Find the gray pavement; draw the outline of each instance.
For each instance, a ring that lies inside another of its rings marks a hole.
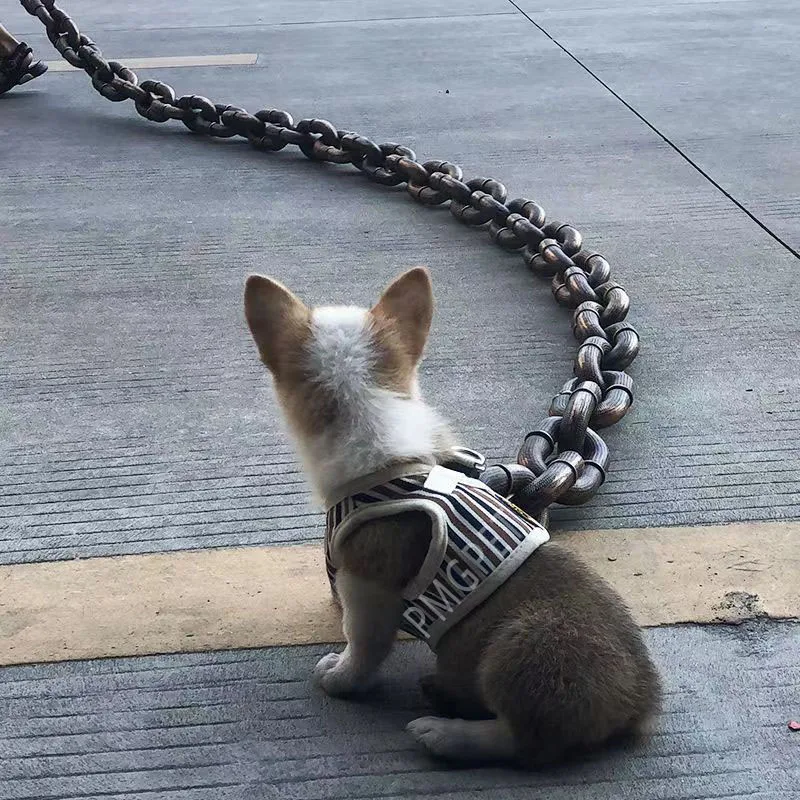
[[[733,628],[722,627],[655,629],[648,632],[649,643],[667,681],[665,712],[653,737],[644,745],[603,754],[585,762],[532,774],[503,769],[454,770],[438,765],[414,748],[403,731],[404,724],[423,710],[416,682],[428,664],[424,645],[403,644],[391,658],[380,690],[356,703],[327,699],[308,685],[309,669],[325,646],[73,663],[55,666],[7,668],[0,673],[1,800],[59,800],[91,798],[158,800],[356,800],[360,798],[475,800],[491,796],[511,800],[542,798],[548,800],[648,800],[785,800],[799,796],[798,736],[787,729],[788,713],[798,713],[796,686],[800,683],[800,628],[793,624],[766,623]]]
[[[794,0],[695,2],[571,0],[554,5],[526,0],[487,0],[205,2],[178,3],[73,1],[65,6],[110,57],[256,52],[256,66],[149,70],[182,93],[200,93],[253,110],[269,105],[414,147],[420,155],[458,161],[469,175],[492,175],[582,230],[588,245],[606,254],[631,294],[645,348],[632,370],[637,390],[635,410],[607,436],[613,453],[609,482],[588,508],[557,510],[557,525],[581,529],[800,518],[797,288],[800,109],[798,101],[798,16]],[[266,157],[236,143],[199,141],[177,125],[156,126],[97,96],[81,73],[52,73],[0,100],[0,563],[317,540],[322,532],[240,315],[242,279],[252,270],[276,274],[312,302],[369,301],[397,271],[422,262],[432,268],[440,305],[422,381],[428,395],[462,430],[467,443],[507,460],[570,373],[574,345],[567,315],[515,257],[501,253],[483,235],[367,182],[353,171],[311,164],[295,152]],[[670,628],[647,632],[668,684],[667,711],[651,744],[536,777],[497,770],[455,772],[434,766],[408,746],[401,726],[420,707],[414,681],[425,657],[416,646],[400,646],[381,693],[358,705],[325,700],[307,686],[308,669],[320,647],[92,662],[0,669],[0,797],[4,800],[231,800],[399,797],[592,799],[786,798],[798,795],[797,739],[785,724],[798,714],[798,626],[767,623],[739,628]],[[1,19],[47,58],[56,58],[37,23],[10,2]]]
[[[797,158],[798,116],[796,98],[800,56],[796,43],[800,37],[800,19],[795,4],[781,0],[726,0],[715,2],[706,0],[610,2],[585,0],[556,7],[533,0],[516,0],[518,6],[536,23],[660,131],[670,141],[795,251],[800,250],[800,163]]]
[[[2,407],[0,562],[18,562],[199,547],[314,540],[321,530],[284,435],[240,312],[242,279],[251,269],[277,274],[311,301],[369,301],[396,272],[414,263],[430,264],[441,303],[423,379],[428,395],[462,429],[466,442],[497,458],[511,458],[524,433],[544,416],[550,397],[568,376],[574,346],[567,317],[517,257],[498,252],[482,234],[456,225],[449,214],[416,207],[403,194],[370,185],[353,171],[309,164],[296,152],[267,157],[238,144],[198,141],[178,125],[159,127],[94,94],[82,73],[53,74],[2,100],[4,180],[0,189],[4,283],[0,328],[5,344]],[[179,93],[198,92],[252,109],[272,105],[413,146],[421,154],[458,161],[469,175],[491,174],[582,229],[589,245],[605,253],[630,291],[645,349],[634,367],[637,408],[607,436],[613,454],[609,482],[591,507],[556,512],[557,524],[577,528],[686,524],[798,517],[798,373],[790,367],[797,335],[795,258],[512,6],[499,0],[397,4],[313,3],[191,4],[192,15],[151,2],[131,4],[79,3],[69,9],[109,55],[132,56],[258,52],[258,66],[157,70]],[[733,41],[746,27],[752,60],[769,50],[781,12],[787,37],[796,16],[790,1],[768,4],[772,28],[748,27],[762,3],[686,3],[673,13],[692,21],[693,40],[686,42],[663,5],[571,3],[543,15],[565,42],[609,50],[594,68],[638,80],[630,99],[682,110],[654,121],[676,139],[691,116],[714,132],[713,149],[743,181],[760,180],[758,198],[784,189],[730,148],[741,138],[716,111],[744,101],[737,81],[693,81],[692,92],[706,92],[702,103],[689,103],[683,77],[664,62],[717,65],[724,53],[697,45],[697,36]],[[762,144],[797,141],[798,106],[763,90],[759,108],[778,103],[783,114],[758,113]],[[14,9],[9,23],[47,55],[52,51],[33,20]],[[757,197],[722,173],[720,179],[757,211]],[[767,58],[761,68],[766,82],[775,65]]]

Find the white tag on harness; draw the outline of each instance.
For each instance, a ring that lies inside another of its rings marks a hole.
[[[437,465],[432,468],[424,483],[424,488],[438,493],[447,495],[451,494],[464,477],[462,473]]]

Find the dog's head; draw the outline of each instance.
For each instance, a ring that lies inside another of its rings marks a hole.
[[[416,374],[431,325],[434,303],[428,270],[416,267],[403,274],[390,285],[371,309],[352,307],[308,307],[288,289],[275,280],[254,274],[247,279],[245,293],[245,315],[262,360],[270,370],[282,408],[295,433],[302,442],[321,430],[329,431],[351,427],[367,416],[374,407],[388,399],[414,399],[418,394]]]

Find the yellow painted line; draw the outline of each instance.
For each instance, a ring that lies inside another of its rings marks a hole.
[[[47,662],[74,659],[330,642],[341,640],[340,620],[329,596],[321,549],[316,545],[223,549],[4,566],[0,567],[0,664]],[[784,619],[800,618],[800,522],[685,528],[657,528],[556,534],[555,538],[592,565],[621,592],[642,626],[690,622],[738,622],[758,615]]]
[[[127,59],[123,58],[117,59],[126,66],[133,70],[175,67],[229,66],[234,65],[244,66],[257,64],[257,53],[238,53],[233,54],[200,55],[194,56],[174,56]],[[75,71],[77,68],[62,60],[46,62],[50,71],[56,72]]]

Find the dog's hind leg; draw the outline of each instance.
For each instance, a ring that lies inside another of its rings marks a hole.
[[[406,729],[416,741],[424,745],[429,752],[441,758],[454,761],[485,762],[506,762],[514,760],[517,754],[516,742],[510,726],[501,719],[477,720],[450,719],[439,717],[424,717],[411,721]]]

